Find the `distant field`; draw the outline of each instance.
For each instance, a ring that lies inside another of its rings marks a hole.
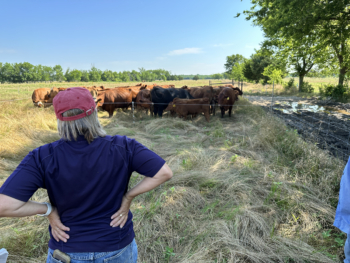
[[[106,82],[100,81],[102,82],[60,82],[34,83],[30,84],[26,83],[20,84],[0,84],[0,100],[11,100],[16,99],[31,98],[32,93],[35,89],[40,88],[65,87],[90,86],[104,86],[107,88],[113,88],[119,86],[132,86],[141,82]],[[184,80],[180,81],[164,81],[144,82],[144,84],[151,84],[155,83],[161,85],[174,84],[177,89],[185,85],[190,87],[197,86],[209,85],[209,80],[200,80],[196,81],[192,80]],[[226,82],[231,80],[225,80]]]
[[[120,86],[134,85],[141,82],[104,82],[57,82],[37,83],[29,84],[25,83],[21,84],[0,84],[0,100],[9,100],[31,98],[32,92],[38,88],[66,87],[89,86],[104,86],[107,88],[112,88]],[[163,81],[145,82],[145,84],[151,84],[156,83],[161,85],[174,84],[177,89],[185,85],[191,87],[209,85],[209,80],[181,80],[183,81]],[[272,92],[272,84],[261,85],[263,84],[244,83],[243,90],[247,94],[257,94],[255,93],[270,95]],[[319,94],[319,86],[326,84],[337,84],[338,80],[337,78],[305,78],[305,81],[313,85],[315,89],[315,94]],[[283,85],[275,85],[274,93],[283,93]],[[210,80],[213,83],[231,83],[231,80]],[[283,82],[288,82],[290,78],[285,78]],[[294,78],[296,85],[298,82],[298,78]],[[216,86],[221,84],[212,84]],[[235,86],[237,86],[237,82],[235,82]]]

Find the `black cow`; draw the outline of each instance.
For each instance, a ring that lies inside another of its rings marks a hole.
[[[153,108],[154,116],[157,116],[162,117],[163,112],[167,107],[169,103],[173,101],[174,98],[189,99],[194,99],[187,90],[183,89],[170,88],[166,89],[159,87],[154,87],[151,91],[151,100],[153,104],[154,102]]]

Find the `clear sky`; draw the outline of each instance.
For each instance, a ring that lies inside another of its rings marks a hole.
[[[200,1],[182,0],[171,1],[161,0],[42,0],[13,0],[1,2],[0,31],[0,62],[28,62],[35,65],[40,64],[50,66],[61,65],[65,71],[68,67],[72,69],[89,70],[92,64],[102,70],[109,69],[114,71],[137,70],[141,67],[148,69],[165,69],[170,71],[174,74],[211,74],[224,72],[224,64],[228,55],[241,54],[248,58],[263,40],[263,33],[259,27],[254,27],[250,21],[246,21],[242,15],[238,18],[233,18],[237,13],[250,8],[250,0],[204,0]]]

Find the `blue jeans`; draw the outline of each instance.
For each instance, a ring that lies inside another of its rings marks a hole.
[[[344,249],[345,258],[344,263],[350,263],[350,244],[349,237],[350,239],[350,234],[348,234],[347,237],[345,244]]]
[[[67,253],[71,259],[71,263],[119,263],[123,262],[128,263],[137,263],[137,245],[134,239],[129,245],[122,249],[111,252],[95,252],[87,253],[89,252],[77,253]],[[62,262],[52,257],[53,250],[49,248],[48,256],[46,263],[60,263]]]

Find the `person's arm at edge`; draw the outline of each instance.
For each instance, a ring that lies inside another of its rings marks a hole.
[[[45,214],[47,211],[47,205],[45,204],[40,203],[32,201],[24,202],[20,200],[11,197],[3,194],[0,194],[0,217],[23,217],[30,216],[38,214]]]
[[[45,214],[48,208],[46,204],[36,202],[32,201],[24,202],[20,200],[11,197],[0,193],[0,217],[22,217],[31,216],[39,214]],[[68,240],[70,236],[63,231],[69,231],[70,229],[62,224],[58,215],[56,208],[52,206],[52,210],[48,218],[50,222],[52,229],[52,234],[56,241],[63,240],[61,241],[67,242],[67,238]]]
[[[113,227],[116,227],[120,225],[121,229],[124,226],[127,220],[131,202],[135,197],[141,194],[149,191],[164,183],[172,178],[173,174],[169,166],[165,163],[159,171],[152,177],[147,177],[143,178],[140,182],[126,193],[123,198],[122,204],[119,210],[111,216],[112,222],[109,224]]]

